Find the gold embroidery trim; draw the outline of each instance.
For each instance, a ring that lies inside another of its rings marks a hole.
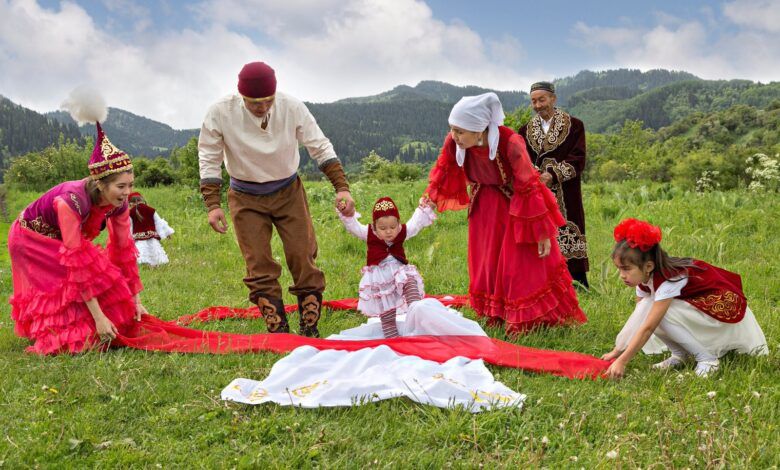
[[[727,321],[732,321],[738,318],[742,313],[742,298],[734,292],[724,290],[716,293],[689,299],[689,303],[702,310],[710,314],[717,319]]]
[[[543,130],[541,117],[537,114],[531,121],[528,126],[526,132],[526,139],[534,151],[537,155],[537,160],[545,154],[554,150],[558,147],[565,141],[569,134],[571,126],[571,119],[570,115],[558,109],[556,109],[550,126],[546,134]]]

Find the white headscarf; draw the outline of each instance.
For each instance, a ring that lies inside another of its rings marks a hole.
[[[450,125],[474,132],[481,132],[488,128],[489,160],[495,160],[499,139],[498,126],[503,124],[505,116],[499,99],[495,93],[490,92],[481,95],[464,97],[455,104],[451,111],[448,121]],[[456,159],[459,166],[463,166],[466,150],[457,146],[456,151]]]

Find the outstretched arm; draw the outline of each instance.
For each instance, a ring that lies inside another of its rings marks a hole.
[[[344,226],[347,231],[356,237],[364,241],[367,240],[367,235],[369,229],[367,225],[361,224],[357,219],[361,216],[357,211],[351,216],[345,216],[341,211],[337,211],[340,220]]]
[[[647,318],[634,336],[626,349],[615,361],[609,368],[606,373],[609,378],[616,379],[623,377],[626,365],[647,342],[664,317],[670,306],[673,298],[654,301]]]
[[[409,239],[417,235],[424,228],[433,224],[437,217],[432,208],[427,204],[422,204],[416,208],[412,216],[407,223],[407,234],[406,238]]]

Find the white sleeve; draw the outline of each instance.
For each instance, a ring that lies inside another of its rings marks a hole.
[[[367,240],[368,226],[360,223],[357,219],[362,216],[357,212],[351,217],[345,217],[344,215],[337,211],[340,220],[344,226],[347,231],[356,237],[364,241]]]
[[[416,208],[412,216],[407,223],[407,232],[406,239],[410,239],[419,233],[424,228],[433,224],[437,217],[431,208],[431,207],[426,204]]]
[[[203,122],[199,136],[198,146],[199,169],[201,181],[214,182],[221,181],[221,169],[224,158],[224,143],[218,117],[218,111],[216,105],[210,108]]]
[[[642,298],[649,297],[650,295],[651,294],[643,290],[638,286],[636,288],[636,296]]]
[[[170,227],[166,221],[159,216],[157,212],[154,213],[155,230],[162,240],[169,237],[176,232]]]
[[[673,298],[680,296],[682,290],[688,283],[688,276],[678,279],[672,279],[664,281],[658,288],[655,294],[654,300],[658,301]]]

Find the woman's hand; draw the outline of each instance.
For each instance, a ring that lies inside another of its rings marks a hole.
[[[606,372],[607,377],[610,379],[616,380],[620,379],[624,377],[625,373],[626,364],[622,361],[618,359],[610,365]]]
[[[422,206],[428,205],[431,209],[436,209],[436,203],[432,201],[428,195],[424,194],[419,200],[419,205]]]
[[[136,321],[140,321],[142,315],[148,315],[148,311],[146,309],[141,303],[140,298],[140,294],[136,294],[134,298],[135,304],[135,317],[134,317]]]
[[[622,351],[615,349],[601,356],[601,359],[604,360],[610,361],[619,357],[622,353]]]
[[[101,342],[109,342],[117,337],[118,331],[114,324],[103,314],[102,314],[95,319],[96,330]]]
[[[538,254],[540,258],[544,258],[550,254],[551,246],[551,242],[549,238],[539,240],[538,245]]]

